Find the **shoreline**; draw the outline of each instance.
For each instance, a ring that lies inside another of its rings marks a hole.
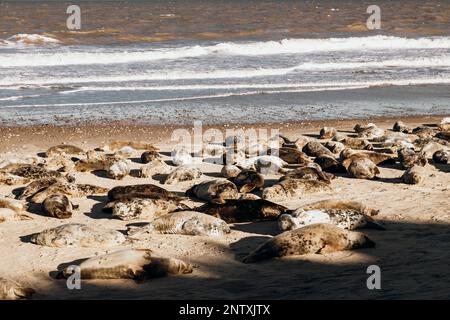
[[[5,152],[17,152],[47,148],[57,144],[79,144],[88,146],[99,145],[112,140],[147,140],[158,145],[170,143],[171,133],[177,129],[187,129],[191,131],[194,125],[194,121],[189,125],[177,125],[169,124],[165,125],[143,124],[134,124],[129,121],[112,121],[108,123],[99,122],[59,125],[50,124],[46,125],[14,126],[0,126],[0,148]],[[395,121],[401,120],[413,126],[437,123],[444,117],[450,114],[444,115],[403,116],[389,117],[367,117],[355,119],[313,120],[278,122],[255,123],[251,124],[245,123],[202,124],[203,131],[214,128],[224,132],[228,129],[244,129],[255,128],[278,129],[281,133],[288,136],[300,133],[307,133],[318,134],[321,127],[328,126],[335,127],[341,130],[352,130],[354,125],[359,122],[369,123],[373,122],[382,127],[391,128]]]

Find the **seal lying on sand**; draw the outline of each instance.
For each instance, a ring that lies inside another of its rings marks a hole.
[[[14,281],[4,278],[0,278],[0,300],[13,300],[26,299],[31,298],[32,295],[35,294],[35,290],[29,287],[22,286],[22,285]]]
[[[8,221],[29,220],[33,219],[25,213],[27,208],[25,204],[21,201],[0,196],[0,223]]]
[[[66,219],[71,217],[73,209],[79,208],[77,206],[73,205],[67,196],[58,194],[54,194],[46,198],[42,204],[42,208],[43,212],[49,216],[54,217],[60,219]]]
[[[185,235],[214,236],[222,236],[231,232],[229,227],[226,222],[218,218],[200,212],[192,211],[178,211],[161,216],[153,220],[148,224],[143,227],[133,227],[129,229],[128,235],[134,237],[144,233],[155,234],[180,234]]]
[[[450,164],[450,150],[437,150],[433,155],[433,160],[435,163],[446,164]]]
[[[41,203],[48,197],[54,194],[60,194],[65,195],[71,197],[79,198],[87,196],[94,195],[105,194],[110,189],[97,186],[86,184],[64,183],[56,183],[37,193],[32,197],[31,196],[31,201],[35,203]]]
[[[55,228],[47,229],[39,233],[32,235],[31,242],[39,245],[53,247],[107,247],[119,245],[126,240],[125,236],[120,232],[113,230],[109,230],[95,229],[86,225],[73,223],[74,224],[67,224],[56,227]]]
[[[250,263],[272,258],[295,255],[314,254],[324,254],[337,251],[350,250],[361,248],[370,248],[375,246],[375,243],[362,233],[358,232],[345,230],[331,224],[318,223],[320,224],[314,224],[293,230],[284,232],[272,238],[265,242],[243,259],[243,263]]]
[[[0,170],[0,184],[12,185],[16,185],[28,183],[30,181],[29,179],[6,172],[4,172]]]
[[[31,197],[36,194],[36,193],[45,189],[56,183],[61,183],[74,182],[75,180],[76,179],[70,176],[65,176],[67,177],[54,178],[56,177],[48,177],[36,180],[30,183],[22,190],[21,194],[17,196],[17,199],[22,200]]]
[[[426,176],[426,171],[425,167],[414,165],[406,170],[402,176],[401,178],[404,183],[409,184],[419,184],[423,182],[425,180]]]
[[[317,156],[314,161],[316,163],[321,167],[323,171],[334,173],[344,173],[346,172],[346,168],[342,166],[340,162],[333,156],[327,155],[328,154],[323,154],[318,156]]]
[[[177,259],[152,256],[151,250],[145,249],[126,249],[102,255],[93,257],[86,259],[79,264],[82,279],[129,279],[140,280],[182,274],[193,273],[193,266],[183,261]],[[68,278],[71,274],[71,268],[67,267],[56,277],[61,278]]]
[[[323,172],[321,167],[317,163],[312,163],[307,165],[300,168],[297,168],[293,170],[288,172],[278,180],[282,181],[288,178],[297,179],[319,180],[327,183],[331,183],[329,182],[336,177],[334,175],[329,173]]]
[[[256,171],[255,170],[243,169],[233,180],[233,181],[241,193],[246,193],[250,192],[254,190],[260,190],[264,185],[264,177]]]
[[[412,129],[403,122],[401,121],[397,121],[393,126],[393,131],[398,132],[407,133],[411,133],[412,131]]]
[[[171,173],[169,173],[164,182],[164,184],[171,184],[188,181],[192,181],[200,178],[203,174],[201,170],[197,167],[192,165],[182,165],[173,170]]]
[[[280,215],[289,211],[289,209],[285,207],[263,199],[251,200],[240,200],[228,200],[223,204],[215,204],[207,203],[195,209],[197,211],[222,219],[228,223],[245,222],[255,221],[276,220]]]
[[[139,176],[142,178],[153,178],[153,176],[157,175],[168,174],[173,171],[171,170],[174,168],[168,165],[161,159],[156,159],[141,167]]]
[[[318,223],[329,223],[338,226],[339,228],[351,230],[362,228],[369,228],[381,230],[385,230],[384,226],[378,223],[371,217],[357,210],[349,209],[315,209],[306,211],[300,207],[299,209],[295,210],[290,214],[284,214],[280,216],[278,222],[279,226],[282,231],[298,229],[307,225]]]
[[[112,216],[122,220],[143,219],[151,220],[162,215],[178,210],[190,210],[190,208],[182,203],[178,199],[172,198],[147,199],[143,198],[131,198],[129,199],[122,199],[109,202],[102,210],[106,212],[112,212]]]
[[[413,149],[403,148],[398,151],[398,158],[402,167],[405,169],[407,169],[415,165],[424,166],[428,163],[428,162],[424,154],[420,153],[416,153]]]
[[[151,198],[155,199],[164,198],[166,199],[171,198],[180,198],[177,194],[155,185],[151,184],[140,184],[138,185],[118,186],[113,188],[108,192],[108,196],[109,200],[117,200],[133,198]]]
[[[319,139],[330,139],[334,137],[337,133],[337,131],[335,128],[331,127],[323,127],[320,131],[319,135]]]
[[[293,198],[300,198],[304,195],[309,194],[320,192],[331,192],[334,190],[325,182],[316,180],[296,179],[288,178],[270,187],[265,188],[262,194],[262,198],[268,200],[278,200],[282,201],[287,200]]]
[[[221,170],[221,175],[225,178],[235,178],[241,171],[241,169],[235,165],[229,164],[227,164],[223,166]]]
[[[78,147],[71,145],[67,145],[61,144],[63,145],[59,145],[51,147],[45,152],[45,156],[48,158],[52,157],[52,156],[64,154],[69,155],[84,155],[85,151],[82,149]]]
[[[295,148],[291,148],[283,147],[277,150],[279,158],[289,164],[294,164],[305,165],[312,162],[312,161],[306,154],[299,150]]]
[[[118,141],[113,141],[108,143],[101,148],[99,148],[103,151],[111,152],[115,152],[125,147],[130,147],[137,150],[159,151],[159,149],[152,144],[145,142],[130,141],[126,141],[116,140]]]
[[[374,216],[378,214],[379,210],[369,207],[360,202],[348,200],[338,200],[328,199],[314,202],[301,207],[304,211],[313,210],[323,210],[327,209],[346,210],[351,210],[356,211],[362,214],[370,216]]]
[[[357,150],[373,150],[373,145],[365,139],[359,138],[358,138],[347,137],[340,141],[338,141],[344,144],[347,148],[349,148]]]
[[[145,151],[145,152],[141,154],[141,162],[145,164],[146,164],[155,160],[160,159],[160,157],[159,153],[155,150],[150,150],[152,151]]]
[[[61,172],[48,170],[43,167],[38,165],[18,164],[13,164],[1,169],[3,172],[7,172],[13,175],[20,176],[29,179],[41,179],[49,177],[59,178],[65,176]]]
[[[308,156],[315,157],[324,154],[331,156],[333,156],[332,152],[323,145],[321,143],[314,141],[310,141],[303,147],[302,151],[308,155]]]
[[[206,181],[195,185],[186,191],[186,195],[190,197],[194,197],[213,203],[223,203],[229,199],[239,199],[239,194],[237,188],[235,184],[229,181],[215,179],[217,180]]]

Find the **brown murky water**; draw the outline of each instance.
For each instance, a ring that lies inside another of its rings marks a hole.
[[[79,3],[81,9],[82,29],[78,31],[69,31],[66,26],[66,9],[71,3],[59,1],[47,2],[36,1],[22,2],[0,2],[0,37],[4,39],[19,33],[48,35],[68,44],[108,44],[194,40],[239,40],[342,36],[375,34],[366,28],[367,9],[374,1],[269,1],[265,0],[231,1],[202,0],[178,1],[93,1]],[[375,1],[382,11],[382,30],[374,32],[399,36],[429,36],[448,35],[450,31],[450,1],[386,1]]]

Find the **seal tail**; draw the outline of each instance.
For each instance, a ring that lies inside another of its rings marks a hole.
[[[37,292],[33,289],[28,287],[22,287],[14,289],[14,294],[18,297],[28,299],[26,298],[31,298],[32,295],[36,293]]]
[[[257,262],[263,260],[269,259],[276,256],[276,249],[273,245],[273,244],[270,240],[266,242],[242,259],[243,264],[244,263],[250,263]]]

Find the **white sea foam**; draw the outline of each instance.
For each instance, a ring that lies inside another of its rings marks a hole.
[[[0,45],[10,47],[37,45],[56,44],[60,44],[61,42],[54,38],[47,36],[36,34],[17,34],[12,36],[5,40],[0,40]]]
[[[351,51],[394,50],[417,49],[450,49],[450,37],[407,38],[377,35],[379,36],[340,38],[316,39],[287,39],[279,41],[253,42],[242,43],[226,42],[213,45],[199,46],[201,45],[168,48],[128,49],[119,49],[99,50],[86,47],[77,51],[67,51],[65,47],[49,52],[32,52],[6,53],[0,54],[0,67],[51,66],[131,63],[151,61],[166,59],[180,59],[213,55],[250,56],[311,53],[316,52]],[[38,35],[27,35],[42,37]]]

